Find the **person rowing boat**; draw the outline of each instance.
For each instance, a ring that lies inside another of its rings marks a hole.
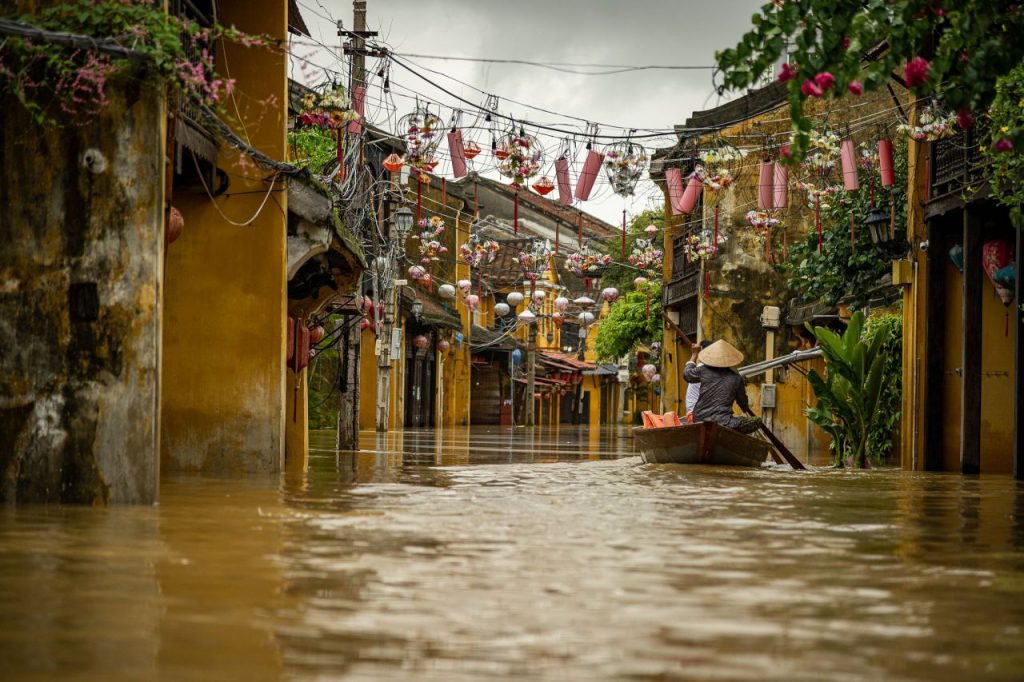
[[[725,340],[719,340],[704,349],[698,344],[692,344],[692,357],[684,366],[684,379],[689,383],[700,383],[700,393],[692,414],[696,422],[710,421],[746,434],[755,432],[762,423],[759,417],[734,415],[733,408],[734,401],[744,413],[750,411],[744,379],[733,369],[743,361],[743,354]]]

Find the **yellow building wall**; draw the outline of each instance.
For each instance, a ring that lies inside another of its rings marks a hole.
[[[174,202],[185,218],[185,231],[167,255],[165,271],[161,449],[162,465],[165,469],[278,471],[283,463],[285,405],[286,195],[284,182],[275,183],[273,200],[259,210],[269,187],[263,180],[269,174],[232,149],[222,146],[217,163],[231,178],[228,194],[213,200],[201,192],[175,192]],[[225,44],[221,54],[238,84],[231,105],[245,125],[234,124],[238,133],[255,147],[273,158],[286,158],[287,62],[283,54],[275,51]],[[286,40],[287,3],[281,0],[223,0],[219,5],[221,22],[251,33]],[[243,227],[230,224],[219,212],[240,223],[259,213],[251,223]],[[183,163],[193,163],[187,151]]]
[[[376,390],[377,360],[375,354],[375,344],[377,338],[371,329],[362,330],[360,344],[360,380],[359,403],[359,429],[374,431],[376,416]]]
[[[990,281],[986,277],[982,295],[982,343],[981,472],[1010,474],[1013,470],[1014,402],[1014,353],[1017,329],[1013,316],[1020,314],[1015,305],[1004,306],[995,294]]]
[[[923,434],[920,427],[923,423],[925,381],[923,366],[925,361],[926,319],[925,283],[928,277],[928,263],[924,253],[914,247],[909,257],[912,277],[910,285],[903,288],[903,391],[901,443],[901,465],[904,470],[924,470]],[[906,239],[912,245],[916,245],[928,238],[924,217],[923,199],[926,194],[928,145],[910,139],[908,143],[908,178]],[[916,108],[911,115],[917,117]]]

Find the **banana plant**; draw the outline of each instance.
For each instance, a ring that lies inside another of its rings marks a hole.
[[[841,336],[827,328],[807,326],[817,339],[826,363],[826,373],[824,378],[815,369],[808,372],[808,379],[815,394],[816,404],[806,410],[807,417],[833,437],[837,466],[843,466],[846,457],[851,456],[855,466],[866,467],[869,429],[889,377],[884,374],[885,356],[881,351],[885,336],[877,333],[868,343],[861,338],[865,320],[864,314],[858,311],[852,317],[845,331]]]

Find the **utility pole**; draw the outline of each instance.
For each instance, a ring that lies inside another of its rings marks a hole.
[[[353,56],[352,81],[351,93],[358,86],[365,86],[365,40],[362,34],[366,32],[366,0],[353,0],[354,29],[353,46],[355,50]]]

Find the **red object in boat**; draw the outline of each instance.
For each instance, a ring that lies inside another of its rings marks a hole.
[[[533,189],[544,197],[555,189],[555,185],[547,176],[543,176],[532,185]]]
[[[559,200],[562,205],[571,205],[573,200],[573,194],[569,169],[569,161],[563,156],[555,161],[556,179],[559,192]]]
[[[893,149],[892,140],[880,140],[878,143],[879,167],[882,187],[892,187],[895,183]]]
[[[577,184],[575,195],[577,199],[584,201],[588,200],[599,172],[604,160],[604,155],[591,149],[589,151]]]
[[[467,142],[465,142],[464,148],[464,154],[466,158],[471,160],[481,153],[481,149],[475,141],[471,140]]]
[[[460,178],[467,175],[466,156],[466,152],[461,131],[457,130],[452,130],[447,136],[454,178]]]
[[[402,158],[395,153],[393,153],[384,159],[383,165],[385,169],[392,173],[398,172],[402,169],[404,162]]]

